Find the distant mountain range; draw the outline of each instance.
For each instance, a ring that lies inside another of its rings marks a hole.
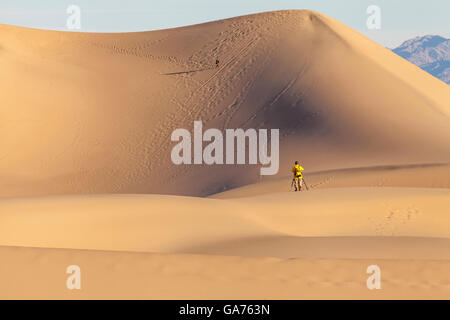
[[[450,39],[447,39],[440,36],[430,35],[421,37],[417,37],[406,41],[400,46],[392,50],[395,53],[406,59],[436,77],[450,85]]]

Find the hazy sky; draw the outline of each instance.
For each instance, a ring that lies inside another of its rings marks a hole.
[[[68,15],[66,11],[67,7],[72,4],[80,6],[81,12],[81,31],[92,32],[124,32],[162,29],[193,24],[252,13],[285,9],[313,9],[333,17],[365,34],[385,46],[393,47],[408,39],[419,35],[436,34],[450,38],[450,0],[305,0],[166,0],[162,1],[152,0],[9,0],[0,0],[0,23],[47,29],[67,30],[66,23]],[[369,30],[366,25],[368,15],[365,10],[371,5],[377,5],[381,10],[381,30]]]

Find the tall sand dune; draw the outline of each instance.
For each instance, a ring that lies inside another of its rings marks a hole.
[[[313,11],[282,11],[245,16],[170,30],[117,34],[93,34],[36,30],[0,25],[1,111],[0,124],[0,197],[56,194],[119,193],[156,193],[203,196],[260,181],[259,165],[221,166],[176,166],[171,162],[170,152],[175,143],[170,141],[171,132],[178,127],[192,130],[194,120],[202,120],[205,128],[280,128],[280,175],[286,175],[294,159],[301,159],[308,170],[326,170],[340,168],[401,164],[450,162],[450,90],[448,86],[336,20]],[[215,68],[215,58],[220,60],[219,68]]]

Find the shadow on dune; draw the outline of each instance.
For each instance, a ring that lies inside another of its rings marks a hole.
[[[164,75],[172,75],[187,74],[197,72],[209,70],[214,69],[214,67],[210,67],[210,68],[199,69],[195,70],[185,71],[169,73],[163,74]]]
[[[448,249],[450,245],[450,239],[444,238],[411,237],[403,236],[392,237],[374,236],[316,236],[306,237],[290,235],[273,235],[257,237],[245,237],[214,242],[202,245],[181,248],[176,252],[188,254],[200,254],[234,256],[271,257],[285,259],[373,259],[396,259],[400,260],[413,258],[418,260],[427,259],[446,259],[450,258]]]

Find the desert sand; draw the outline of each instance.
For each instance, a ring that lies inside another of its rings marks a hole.
[[[133,33],[105,34],[47,31],[0,25],[0,101],[0,299],[26,298],[95,299],[101,298],[146,299],[350,299],[450,299],[450,87],[338,21],[317,12],[296,10],[262,13],[169,30]],[[174,165],[170,160],[172,130],[179,128],[191,129],[194,120],[202,120],[205,128],[280,128],[280,170],[276,176],[259,176],[259,165]],[[310,190],[306,192],[290,192],[290,169],[295,159],[301,161]],[[65,285],[68,265],[79,265],[82,273],[82,290],[68,290]],[[366,268],[375,264],[381,268],[381,290],[368,290]]]

